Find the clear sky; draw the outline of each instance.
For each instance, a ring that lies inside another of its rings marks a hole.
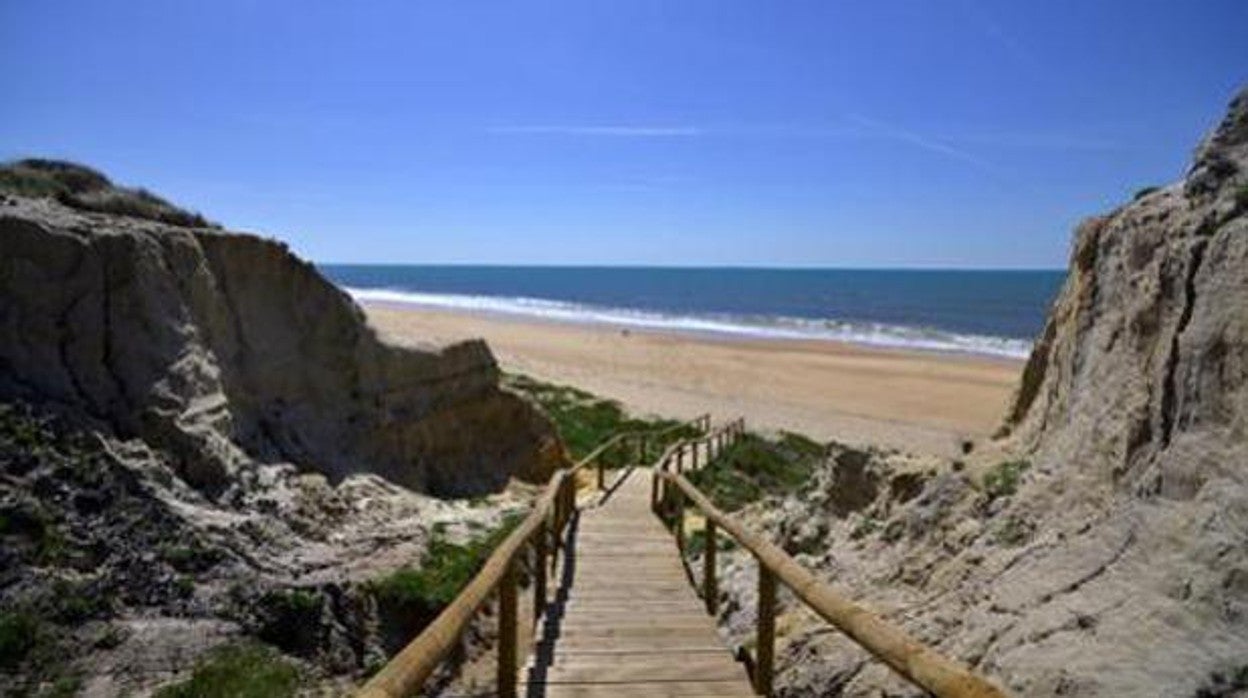
[[[308,0],[118,1],[0,0],[0,157],[56,156],[96,166],[123,183],[146,186],[228,225],[288,240],[299,253],[322,262],[1028,267],[1064,267],[1072,225],[1123,200],[1141,187],[1179,177],[1198,138],[1216,121],[1235,89],[1248,81],[1248,1],[970,0],[803,0],[314,1]]]

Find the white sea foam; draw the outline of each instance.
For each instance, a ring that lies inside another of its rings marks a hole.
[[[346,291],[358,300],[412,305],[432,308],[526,316],[563,322],[603,324],[626,327],[759,338],[836,341],[873,346],[977,354],[1025,359],[1032,347],[1029,341],[1003,337],[958,333],[929,328],[912,327],[870,322],[852,322],[769,316],[746,316],[726,314],[682,315],[623,308],[597,306],[537,298],[422,293],[392,289],[345,287]]]

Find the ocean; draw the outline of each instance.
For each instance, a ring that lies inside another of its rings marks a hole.
[[[441,266],[405,265],[320,265],[322,272],[358,300],[400,303],[429,308],[517,315],[560,321],[607,324],[625,327],[761,338],[832,340],[866,345],[1025,358],[1044,323],[1045,314],[1065,275],[1060,271],[875,270],[824,269]]]

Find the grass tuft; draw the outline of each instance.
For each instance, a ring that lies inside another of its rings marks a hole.
[[[81,210],[119,215],[161,222],[182,227],[218,227],[199,214],[182,209],[142,188],[118,187],[100,172],[76,163],[42,159],[24,159],[0,165],[0,190],[22,196],[54,199],[67,206]]]
[[[370,583],[369,590],[381,601],[399,608],[437,610],[449,604],[481,568],[492,552],[522,520],[523,514],[514,514],[505,518],[502,524],[495,529],[461,544],[449,541],[443,529],[435,529],[419,568],[404,567]]]
[[[1002,497],[1010,496],[1016,493],[1022,474],[1030,468],[1030,462],[1023,460],[1001,462],[989,469],[983,476],[982,483],[984,491],[988,496],[990,501]]]
[[[789,494],[800,490],[807,482],[810,474],[826,454],[826,449],[810,440],[793,434],[782,434],[778,440],[770,440],[753,433],[747,433],[704,468],[689,473],[689,480],[726,512],[735,511],[766,496]]]
[[[503,377],[506,387],[521,393],[536,402],[555,424],[572,460],[580,460],[617,433],[631,431],[650,431],[677,427],[681,422],[663,419],[643,419],[628,415],[619,403],[599,397],[574,387],[547,383],[519,374],[508,374]],[[662,443],[648,444],[647,458],[656,456],[666,445],[696,433],[692,428],[674,429],[666,435]],[[631,464],[636,455],[621,448],[603,455],[604,465],[615,467]]]
[[[199,661],[188,679],[176,684],[162,688],[154,694],[156,698],[284,698],[296,695],[301,682],[299,669],[274,650],[264,645],[249,643],[228,645],[215,649]]]

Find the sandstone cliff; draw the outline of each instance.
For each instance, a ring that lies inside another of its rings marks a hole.
[[[747,515],[844,591],[883,612],[921,639],[989,674],[1016,693],[1027,696],[1227,696],[1248,694],[1248,90],[1233,100],[1229,113],[1199,148],[1186,177],[1081,225],[1075,235],[1070,272],[1023,374],[1000,441],[979,445],[963,463],[880,452],[859,453],[835,446],[802,493],[757,504]],[[914,690],[847,640],[784,599],[781,694],[795,696],[914,694]],[[751,635],[754,568],[748,557],[729,555],[724,571],[729,600],[722,621],[742,641]]]
[[[1245,485],[1248,438],[1248,194],[1248,91],[1235,99],[1226,118],[1199,148],[1184,180],[1147,193],[1110,214],[1086,220],[1076,233],[1069,275],[1032,355],[1006,424],[1020,446],[1060,459],[1113,489],[1178,501],[1195,500],[1203,492]]]
[[[525,399],[500,387],[498,367],[484,342],[400,347],[378,337],[354,302],[277,242],[223,230],[144,191],[117,187],[101,174],[66,162],[26,161],[0,168],[0,695],[141,695],[185,675],[209,651],[259,639],[281,650],[284,662],[297,662],[309,685],[337,695],[378,664],[439,610],[436,602],[418,594],[400,604],[381,604],[376,585],[400,568],[422,567],[433,539],[466,543],[525,506],[537,488],[518,484],[500,493],[511,479],[543,482],[564,457],[552,423]]]
[[[558,452],[550,423],[527,403],[498,386],[498,370],[489,349],[480,340],[443,347],[400,347],[381,342],[352,301],[279,243],[253,236],[78,210],[49,199],[7,197],[0,206],[0,398],[22,398],[89,416],[122,438],[137,437],[176,456],[181,477],[203,491],[222,492],[234,483],[240,462],[289,462],[337,480],[353,472],[372,472],[409,487],[437,495],[469,495],[498,490],[512,476],[537,481],[549,476]]]

